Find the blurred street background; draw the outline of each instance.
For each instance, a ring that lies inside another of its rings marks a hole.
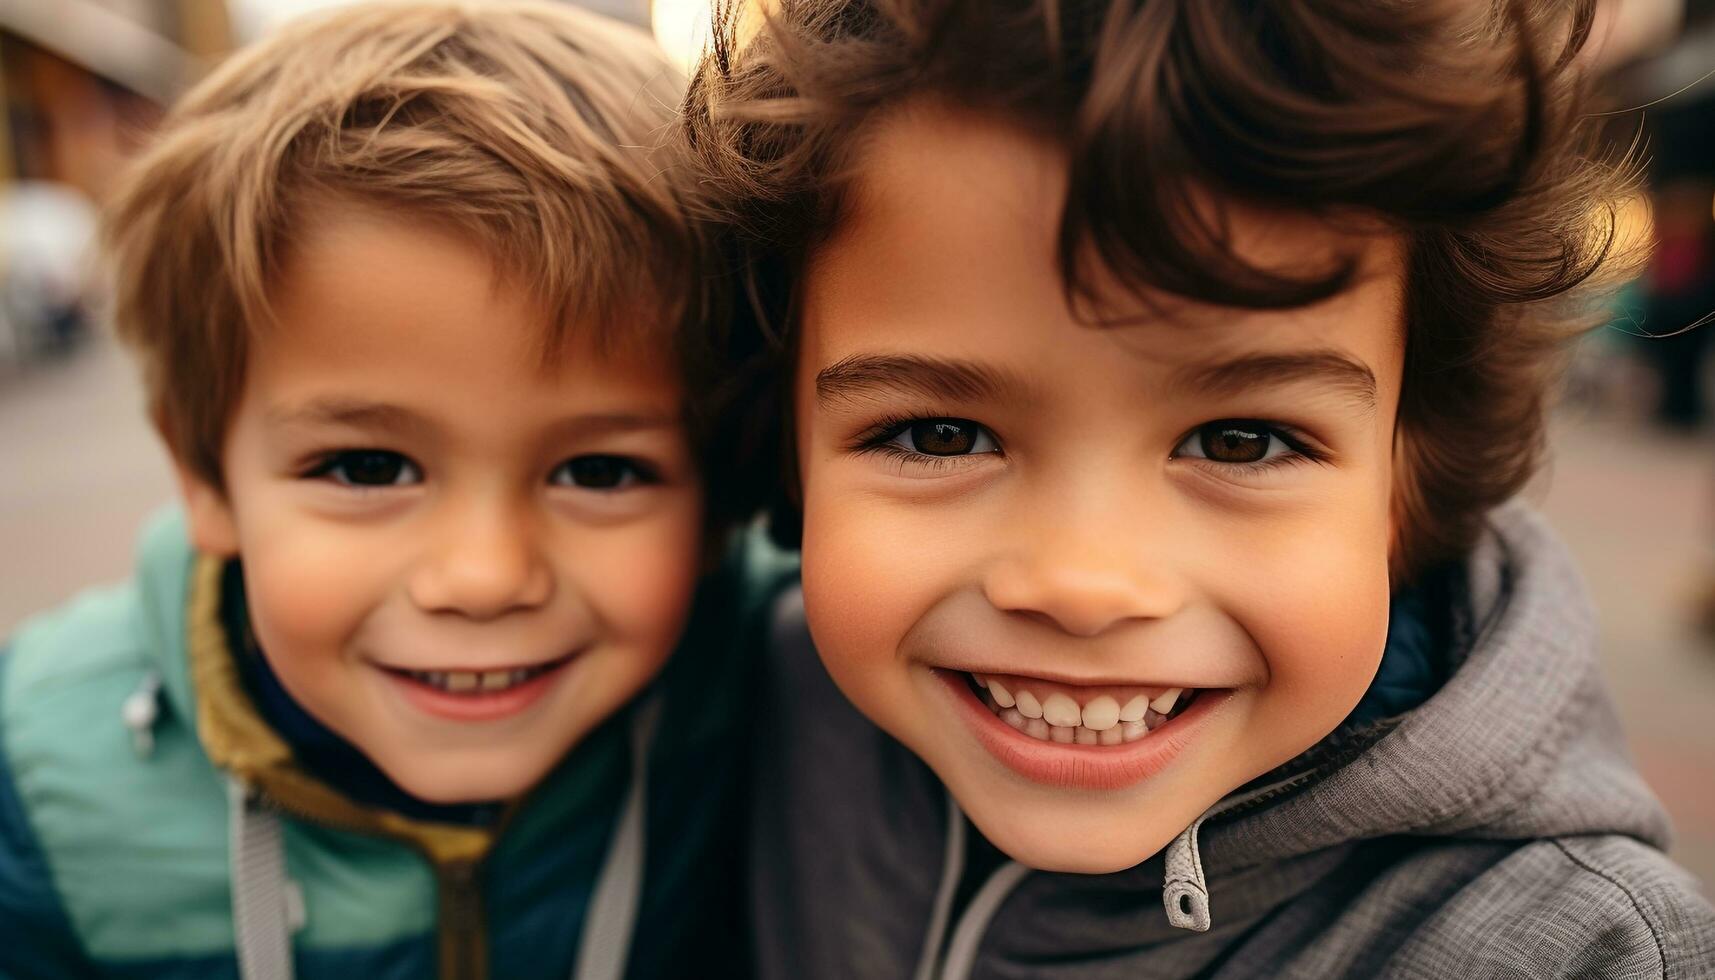
[[[1641,770],[1675,817],[1678,858],[1715,891],[1715,425],[1710,424],[1715,366],[1704,353],[1714,327],[1684,330],[1715,310],[1715,77],[1715,0],[1619,0],[1605,4],[1595,59],[1614,107],[1648,107],[1610,116],[1613,139],[1623,144],[1642,134],[1648,180],[1627,222],[1656,244],[1651,266],[1615,305],[1615,324],[1582,342],[1552,433],[1553,462],[1529,493],[1564,534],[1583,566],[1601,615],[1605,664]],[[59,603],[84,586],[125,576],[140,522],[173,496],[171,475],[157,440],[143,419],[140,388],[125,357],[106,336],[89,251],[96,213],[118,167],[147,137],[163,106],[225,53],[295,13],[326,0],[0,0],[0,281],[0,638],[31,613]],[[586,5],[648,27],[681,62],[698,50],[701,0],[594,0]]]

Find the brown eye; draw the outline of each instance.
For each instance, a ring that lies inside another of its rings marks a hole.
[[[890,441],[906,450],[923,455],[941,457],[962,456],[996,452],[998,449],[991,434],[980,424],[964,419],[937,418],[914,420]]]
[[[613,490],[628,489],[641,483],[651,482],[653,473],[635,460],[617,455],[591,454],[567,460],[556,469],[551,479],[552,483],[594,490]]]
[[[1174,457],[1196,458],[1227,466],[1239,466],[1295,462],[1319,457],[1300,446],[1293,436],[1284,434],[1282,426],[1265,421],[1242,419],[1224,419],[1203,424],[1187,434],[1173,452]]]
[[[342,485],[354,487],[378,487],[410,484],[420,482],[421,476],[414,464],[401,454],[383,450],[350,450],[332,454],[314,475],[325,476]]]
[[[1246,424],[1230,422],[1201,427],[1197,432],[1204,457],[1218,462],[1233,463],[1248,463],[1260,461],[1267,456],[1272,435],[1265,429]]]
[[[972,427],[948,420],[916,422],[911,428],[912,439],[918,451],[933,455],[961,455],[969,452],[976,441]]]

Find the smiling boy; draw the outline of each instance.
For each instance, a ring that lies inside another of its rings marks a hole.
[[[741,508],[722,491],[712,395],[681,350],[680,331],[714,313],[700,284],[707,255],[682,170],[658,146],[682,87],[648,39],[632,29],[556,5],[415,3],[360,6],[297,24],[234,58],[184,98],[117,198],[110,221],[119,328],[144,363],[152,413],[180,475],[185,508],[146,533],[135,579],[27,623],[0,658],[0,976],[612,978],[731,968],[730,861],[745,569],[718,549]]]
[[[1038,868],[1111,871],[1150,857],[1226,791],[1291,758],[1341,720],[1369,684],[1386,637],[1391,446],[1403,354],[1399,332],[1400,250],[1396,241],[1338,238],[1307,223],[1246,216],[1254,256],[1361,255],[1352,287],[1314,306],[1089,330],[1067,310],[1050,240],[1064,174],[1051,145],[970,116],[922,106],[878,126],[865,150],[860,212],[805,267],[795,390],[803,500],[805,611],[832,677],[860,709],[931,763],[992,843]],[[1106,742],[1113,752],[1063,749]],[[1173,722],[1152,739],[1150,721]]]
[[[1587,603],[1564,553],[1537,519],[1507,501],[1535,468],[1555,348],[1577,325],[1557,299],[1616,259],[1601,215],[1624,181],[1581,143],[1575,61],[1590,5],[1300,3],[881,3],[783,2],[741,47],[733,24],[692,85],[686,132],[744,247],[761,313],[788,336],[776,366],[791,415],[784,437],[803,547],[802,607],[781,606],[763,746],[753,908],[764,976],[989,977],[1271,976],[1705,976],[1715,967],[1715,913],[1662,853],[1663,817],[1629,764],[1601,685]],[[800,897],[842,895],[836,915]]]

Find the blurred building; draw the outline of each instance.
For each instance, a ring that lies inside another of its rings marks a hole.
[[[0,98],[6,109],[5,125],[0,127],[0,180],[50,181],[69,186],[93,200],[100,200],[127,153],[167,104],[211,62],[231,48],[233,38],[224,0],[0,0]]]
[[[146,139],[168,105],[235,46],[256,40],[286,19],[351,0],[0,0],[0,205],[0,381],[13,369],[68,350],[87,332],[95,215],[125,162]],[[650,0],[571,0],[607,15],[645,27],[650,23]],[[685,12],[681,58],[691,57],[693,11],[707,6],[702,0],[674,0]]]
[[[124,163],[174,97],[233,45],[225,0],[0,0],[0,223],[0,363],[25,364],[38,356],[67,350],[86,330],[94,215]]]

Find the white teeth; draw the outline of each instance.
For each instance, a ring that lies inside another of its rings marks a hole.
[[[1008,725],[1034,738],[1064,744],[1112,746],[1136,741],[1166,722],[1168,713],[1188,702],[1191,692],[1183,688],[1170,688],[1153,700],[1142,694],[1133,696],[1122,706],[1116,698],[1106,694],[1098,695],[1081,707],[1073,697],[1062,691],[1055,691],[1040,699],[1027,689],[1011,690],[997,679],[972,672],[971,677],[980,683],[979,698]]]
[[[1054,692],[1041,702],[1042,716],[1050,725],[1069,728],[1078,726],[1081,721],[1081,714],[1078,704],[1065,693]]]
[[[1118,721],[1123,722],[1137,721],[1142,719],[1149,706],[1149,699],[1144,695],[1140,694],[1132,698],[1119,710]]]
[[[1017,710],[1027,718],[1034,719],[1039,719],[1043,717],[1043,707],[1033,694],[1025,690],[1021,690],[1015,693],[1015,703]]]
[[[467,694],[477,693],[485,694],[503,691],[530,680],[546,672],[548,667],[539,667],[486,671],[403,671],[409,676],[419,682],[450,693]]]
[[[1094,731],[1104,731],[1112,728],[1119,723],[1119,705],[1114,697],[1102,695],[1093,699],[1083,707],[1081,715],[1083,726]]]

